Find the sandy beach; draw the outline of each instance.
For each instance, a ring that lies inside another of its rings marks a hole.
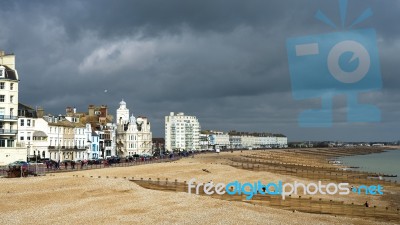
[[[125,167],[77,171],[49,174],[39,177],[0,179],[0,196],[1,224],[131,224],[135,223],[150,224],[316,224],[396,224],[400,219],[397,209],[400,204],[399,197],[400,189],[398,184],[380,181],[385,186],[386,196],[358,195],[317,195],[308,200],[302,195],[303,206],[294,202],[299,196],[292,195],[294,205],[289,208],[260,201],[256,202],[235,201],[227,199],[223,200],[209,196],[190,194],[183,191],[170,191],[150,189],[131,180],[157,180],[182,183],[193,178],[200,182],[230,182],[234,180],[252,182],[260,179],[272,181],[282,180],[286,182],[297,181],[308,182],[316,180],[317,176],[327,180],[339,181],[343,179],[350,179],[350,183],[359,184],[365,180],[362,173],[339,172],[337,166],[328,163],[327,159],[331,152],[323,154],[314,154],[317,149],[311,150],[307,149],[303,152],[294,150],[243,151],[202,154],[172,162]],[[319,200],[323,202],[337,203],[338,214],[323,214],[305,212],[308,208],[303,205],[307,202],[314,211],[312,203]],[[363,212],[366,216],[357,215],[358,210],[364,210],[361,205],[368,200],[372,206]],[[315,171],[328,171],[317,175]],[[335,176],[329,171],[337,171]],[[344,154],[341,150],[336,154]],[[385,213],[387,209],[387,216],[380,213]]]

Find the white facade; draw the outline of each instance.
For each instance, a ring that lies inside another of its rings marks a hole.
[[[49,130],[47,121],[43,120],[42,118],[38,118],[20,117],[18,120],[19,127],[18,138],[20,144],[27,149],[27,153],[28,157],[32,158],[36,156],[40,158],[48,158],[50,157],[48,149],[49,145],[49,140],[47,134]]]
[[[200,150],[211,150],[210,145],[209,135],[207,134],[200,134],[199,136],[199,140]]]
[[[288,147],[288,144],[287,137],[276,137],[276,142],[279,148],[280,147]]]
[[[242,139],[240,135],[229,135],[230,147],[232,149],[237,149],[242,148]]]
[[[85,148],[86,144],[85,128],[86,127],[81,125],[74,128],[74,147],[81,149]]]
[[[261,133],[244,133],[246,132],[240,133],[236,132],[230,134],[229,137],[230,144],[230,148],[234,149],[237,148],[273,148],[271,147],[278,148],[284,148],[288,146],[287,143],[287,137],[283,135],[279,134]]]
[[[89,148],[93,140],[90,124],[89,123],[90,136],[87,137],[86,127],[78,122],[72,122],[52,116],[44,116],[44,118],[28,117],[21,117],[18,119],[19,129],[18,138],[20,146],[25,148],[29,158],[34,159],[36,155],[40,158],[49,158],[56,161],[60,160],[61,161],[65,159],[73,160],[94,158],[90,154],[94,153],[97,158],[99,153],[94,151],[89,154]],[[97,141],[94,149],[98,150],[98,145]]]
[[[85,133],[86,145],[85,145],[87,157],[86,155],[87,160],[93,158],[91,157],[93,152],[92,147],[92,129],[90,124],[89,123],[85,125],[85,129],[84,131]]]
[[[126,106],[126,103],[123,99],[120,103],[120,107],[117,109],[116,114],[116,120],[117,124],[125,124],[129,122],[129,110]]]
[[[200,128],[201,130],[200,124],[198,120],[195,116],[188,116],[183,113],[177,113],[175,116],[174,112],[171,112],[170,115],[165,117],[165,142],[166,150],[170,151],[177,150],[200,150]]]
[[[133,114],[129,117],[129,110],[126,106],[126,102],[122,100],[120,103],[120,107],[118,108],[116,113],[117,117],[117,125],[116,137],[117,143],[116,143],[118,155],[125,157],[125,156],[140,155],[152,155],[152,136],[151,127],[150,123],[146,117],[140,116],[136,118]]]
[[[36,120],[32,118],[20,117],[18,119],[18,130],[17,139],[20,144],[24,146],[27,146],[32,145],[33,139],[33,134],[36,129],[35,124]],[[33,155],[33,151],[32,149],[29,153],[29,155]]]
[[[48,132],[49,146],[50,158],[57,161],[59,160],[61,161],[63,160],[60,152],[64,142],[64,130],[61,126],[57,126],[57,124],[55,123],[49,123],[46,121],[48,125]]]
[[[210,143],[211,146],[215,149],[225,149],[230,148],[230,141],[229,134],[222,132],[214,131],[210,131],[209,137]]]
[[[18,124],[18,86],[19,78],[17,70],[15,68],[15,55],[4,54],[3,50],[0,53],[0,165],[4,165],[17,160],[26,160],[27,149],[17,142]]]
[[[253,148],[257,146],[257,141],[258,137],[253,136],[249,135],[242,135],[241,137],[241,141],[242,147],[247,148]]]

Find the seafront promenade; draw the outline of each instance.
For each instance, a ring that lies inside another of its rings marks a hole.
[[[334,164],[331,160],[339,155],[377,153],[383,148],[353,149],[292,149],[240,151],[202,154],[170,162],[149,164],[127,167],[111,167],[103,169],[85,170],[47,174],[47,176],[9,179],[0,179],[2,187],[0,209],[2,213],[0,220],[1,224],[42,224],[46,223],[63,224],[87,224],[91,221],[97,224],[123,223],[162,223],[166,224],[185,223],[217,223],[232,224],[287,223],[352,224],[394,224],[400,220],[398,208],[400,203],[399,197],[400,187],[397,183],[373,178],[373,174],[343,170],[343,166]],[[385,186],[385,194],[381,196],[350,195],[342,196],[316,195],[312,196],[292,195],[285,200],[275,196],[255,196],[250,202],[242,196],[207,196],[203,194],[197,195],[187,193],[187,182],[194,177],[200,182],[229,182],[235,180],[250,182],[259,180],[293,182],[293,181],[306,182],[321,180],[328,182],[341,182],[346,181],[355,186],[363,184],[379,184]],[[371,203],[369,208],[363,206],[365,201]]]

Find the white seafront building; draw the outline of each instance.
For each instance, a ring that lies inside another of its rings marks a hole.
[[[115,134],[112,123],[105,123],[112,117],[103,116],[101,112],[99,116],[95,115],[95,111],[87,113],[76,113],[76,109],[70,111],[67,107],[67,116],[60,115],[56,116],[48,115],[44,115],[44,111],[42,108],[34,109],[23,104],[19,104],[18,112],[19,118],[18,117],[19,130],[17,135],[20,146],[24,146],[25,155],[23,160],[35,161],[37,159],[49,158],[53,160],[60,161],[67,159],[70,160],[96,159],[102,157],[107,157],[115,154],[114,142]],[[102,109],[104,113],[108,109],[104,106],[96,107]],[[109,118],[101,124],[100,121],[102,117]],[[89,106],[89,109],[97,109],[93,106]]]
[[[18,135],[17,137],[18,129],[18,95],[19,91],[18,87],[19,79],[18,73],[15,67],[15,54],[7,54],[3,51],[0,51],[0,166],[18,160],[26,160],[26,149],[24,144],[18,142]]]
[[[26,151],[25,157],[24,161],[28,159],[33,160],[43,158],[50,158],[49,147],[51,145],[50,141],[49,134],[50,129],[47,121],[42,118],[42,110],[40,109],[36,110],[30,107],[20,103],[18,109],[18,116],[19,114],[18,123],[18,139],[20,144],[25,147]]]
[[[150,122],[148,121],[147,117],[141,116],[136,117],[129,114],[129,110],[126,106],[126,102],[122,100],[119,107],[116,112],[117,128],[116,137],[115,135],[116,142],[117,154],[123,157],[136,155],[152,155],[152,135]]]
[[[193,150],[200,150],[200,132],[201,128],[198,119],[194,116],[190,116],[186,115],[182,112],[176,114],[172,111],[169,116],[165,116],[165,146],[166,150],[170,151]]]
[[[208,135],[209,144],[209,148],[207,149],[226,149],[230,148],[231,144],[230,143],[230,139],[229,134],[219,131],[204,131],[202,132]]]
[[[230,131],[229,134],[230,146],[232,149],[243,148],[286,148],[288,145],[286,136],[281,134],[263,133],[256,133],[242,132]]]

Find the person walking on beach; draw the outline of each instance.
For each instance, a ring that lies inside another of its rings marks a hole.
[[[369,204],[367,200],[364,205],[366,206],[364,207],[369,207]]]

